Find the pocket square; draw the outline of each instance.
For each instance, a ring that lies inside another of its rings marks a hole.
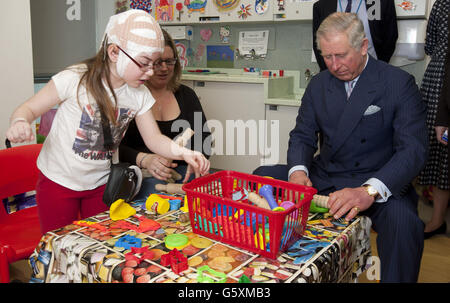
[[[381,110],[381,108],[375,105],[370,105],[366,110],[364,113],[364,117],[365,116],[371,115]]]

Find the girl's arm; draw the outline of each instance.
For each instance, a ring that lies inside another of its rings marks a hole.
[[[192,166],[197,176],[207,174],[209,171],[210,162],[199,152],[190,150],[175,143],[169,138],[161,133],[150,109],[145,113],[136,117],[136,123],[140,133],[146,145],[151,151],[164,157],[176,160],[183,160]]]
[[[14,143],[25,142],[34,140],[34,133],[32,130],[31,123],[39,117],[61,102],[59,97],[53,80],[50,80],[41,90],[32,97],[26,101],[15,110],[10,119],[10,126],[6,134],[7,138]]]

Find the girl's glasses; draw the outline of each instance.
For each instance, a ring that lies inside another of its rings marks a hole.
[[[151,63],[144,65],[138,62],[128,54],[119,46],[117,45],[118,48],[133,62],[139,67],[141,71],[145,73],[153,69],[154,64],[152,63]]]

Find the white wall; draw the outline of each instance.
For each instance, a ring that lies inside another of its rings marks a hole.
[[[0,100],[1,104],[0,119],[0,149],[4,149],[5,134],[9,124],[9,119],[15,108],[34,94],[33,79],[33,60],[31,30],[30,5],[29,0],[16,0],[12,1],[2,1],[2,15],[0,19],[0,37],[2,37],[0,52],[1,63],[0,84]]]
[[[99,46],[102,41],[103,35],[110,17],[115,14],[116,9],[115,4],[116,0],[96,0],[95,4],[96,6],[96,46],[98,51]]]
[[[92,57],[96,54],[96,21],[95,2],[91,0],[79,0],[79,2],[58,0],[30,0],[33,49],[34,74],[42,76],[52,76],[68,66]]]

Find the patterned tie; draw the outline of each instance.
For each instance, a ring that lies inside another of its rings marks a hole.
[[[348,82],[347,95],[347,99],[349,99],[353,89],[355,83],[354,79],[353,81]]]
[[[351,12],[352,2],[352,0],[348,0],[347,5],[345,11],[346,12]]]

